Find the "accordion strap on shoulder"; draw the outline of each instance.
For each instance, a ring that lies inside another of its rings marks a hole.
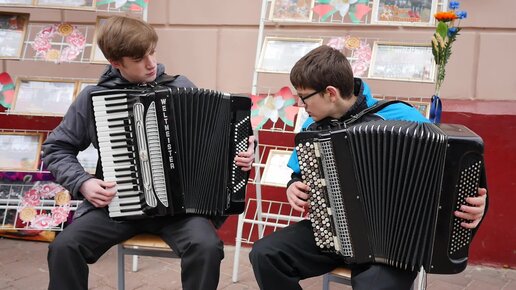
[[[165,74],[156,79],[156,83],[159,85],[168,83],[172,82],[178,78],[180,76],[178,75],[174,75],[174,76],[166,74]]]
[[[361,119],[363,117],[370,114],[373,114],[392,104],[397,103],[402,103],[412,107],[412,105],[408,103],[401,100],[379,100],[378,102],[371,106],[354,115],[353,115],[348,119],[344,121],[345,125],[350,125]]]

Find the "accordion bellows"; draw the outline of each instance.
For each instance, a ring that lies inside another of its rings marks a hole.
[[[478,135],[462,125],[421,123],[402,121],[386,121],[382,120],[363,123],[347,127],[320,131],[305,131],[296,135],[296,150],[303,180],[311,189],[309,217],[312,223],[316,243],[322,251],[338,253],[349,263],[381,263],[404,269],[416,270],[423,266],[428,273],[458,273],[466,267],[472,231],[459,226],[462,221],[452,213],[465,203],[465,197],[476,195],[483,173],[483,141]]]
[[[210,90],[190,88],[171,88],[163,86],[95,91],[91,94],[104,180],[117,182],[117,195],[108,207],[110,216],[116,218],[126,218],[144,216],[173,215],[185,213],[192,213],[217,216],[242,213],[245,203],[245,195],[248,173],[243,171],[235,165],[234,158],[237,153],[248,149],[248,137],[251,133],[250,116],[251,100],[246,96],[232,95]]]

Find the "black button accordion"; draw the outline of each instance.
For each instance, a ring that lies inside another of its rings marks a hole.
[[[323,252],[332,252],[340,255],[349,263],[384,263],[400,269],[417,270],[423,266],[428,273],[458,273],[466,268],[472,234],[471,230],[461,227],[462,220],[454,216],[453,212],[466,203],[464,198],[477,195],[479,184],[485,182],[482,139],[463,125],[421,123],[401,121],[386,121],[382,120],[363,123],[335,130],[312,131],[301,132],[294,137],[303,181],[310,187],[309,214],[316,243]]]
[[[113,181],[117,183],[117,194],[108,207],[110,217],[123,219],[147,216],[177,215],[184,213],[192,213],[217,216],[242,213],[245,205],[245,192],[249,174],[235,165],[234,158],[238,152],[246,151],[248,147],[248,138],[252,131],[250,121],[251,99],[246,96],[228,94],[211,90],[188,88],[171,88],[163,86],[102,90],[91,93],[95,123],[99,142],[100,160],[105,181]]]

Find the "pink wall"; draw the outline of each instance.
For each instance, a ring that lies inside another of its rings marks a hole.
[[[513,51],[516,46],[516,23],[514,19],[516,8],[516,0],[484,1],[462,1],[461,9],[467,10],[470,17],[462,22],[463,30],[453,48],[453,54],[448,65],[447,78],[442,89],[444,109],[443,121],[461,123],[469,126],[484,138],[486,145],[486,160],[489,181],[490,211],[474,242],[471,255],[472,262],[516,267],[516,241],[513,211],[510,206],[516,203],[514,173],[516,139],[514,135],[516,110],[516,58]],[[251,89],[256,50],[261,1],[253,0],[188,1],[172,0],[152,0],[149,7],[148,20],[156,29],[160,37],[158,48],[158,57],[167,67],[170,74],[184,74],[201,87],[233,92],[249,93]],[[347,35],[415,42],[428,42],[433,32],[433,27],[408,27],[365,25],[311,25],[270,23],[266,25],[268,35],[280,35],[297,37],[310,36],[326,37]],[[8,71],[13,77],[26,76],[97,79],[104,65],[92,64],[57,64],[34,61],[1,60],[0,71]],[[77,24],[93,26],[97,15],[102,13],[66,10],[0,7],[0,11],[19,11],[31,14],[31,23],[51,23],[67,21]],[[375,94],[391,96],[429,98],[433,92],[433,84],[377,80],[367,80]],[[53,118],[10,117],[0,114],[0,128],[51,129],[60,121]],[[281,87],[289,84],[287,75],[260,74],[259,79],[259,92],[276,91]],[[234,244],[235,230],[235,218],[231,218],[220,232],[226,242]],[[270,192],[268,198],[278,198],[284,193]]]

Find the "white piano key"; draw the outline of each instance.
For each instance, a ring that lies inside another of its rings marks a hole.
[[[102,127],[97,124],[108,124],[118,122],[125,122],[127,123],[132,122],[131,118],[128,113],[129,112],[119,112],[107,114],[102,112],[103,113],[96,114],[96,121],[97,127]]]
[[[146,215],[142,212],[144,211],[138,210],[140,211],[123,212],[111,212],[111,210],[109,216],[114,218],[116,217],[131,216]]]
[[[100,121],[105,120],[120,118],[129,118],[129,113],[127,112],[117,112],[113,113],[99,112],[95,112],[95,117],[96,121]]]

